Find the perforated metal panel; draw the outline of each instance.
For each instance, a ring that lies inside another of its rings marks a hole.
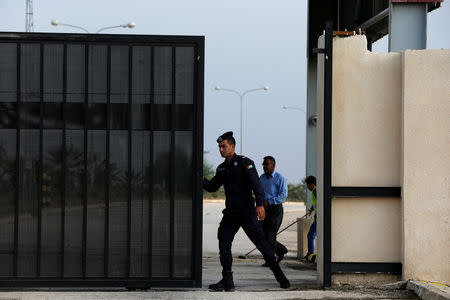
[[[137,287],[166,286],[201,286],[201,179],[203,144],[203,37],[155,36],[20,34],[0,33],[0,266],[0,286],[114,286]]]

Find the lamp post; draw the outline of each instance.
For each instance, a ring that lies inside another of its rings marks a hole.
[[[283,109],[292,109],[302,111],[306,116],[306,112],[301,108],[296,106],[289,106],[285,105],[284,104]]]
[[[89,31],[83,27],[79,26],[72,25],[59,22],[58,20],[52,20],[51,23],[51,25],[56,26],[60,25],[80,29],[88,33],[89,33]]]
[[[307,114],[302,108],[295,106],[289,106],[285,105],[284,104],[283,109],[291,109],[298,110],[302,112],[307,116]],[[317,116],[318,115],[314,114],[309,119],[310,124],[317,126]]]
[[[241,93],[237,91],[232,89],[224,88],[217,86],[215,88],[216,91],[224,91],[231,92],[237,94],[240,98],[240,153],[242,156],[243,152],[243,124],[243,100],[245,95],[251,92],[262,90],[266,91],[269,90],[269,86],[265,86],[261,88],[250,89],[245,91]]]
[[[98,30],[96,33],[98,33],[104,30],[108,30],[109,29],[121,27],[124,28],[129,28],[131,29],[135,27],[136,26],[134,22],[128,22],[130,23],[120,25],[104,27]]]
[[[117,25],[113,26],[109,26],[101,28],[94,33],[98,33],[102,31],[114,28],[122,27],[123,28],[129,28],[131,29],[135,27],[137,25],[133,22],[130,22],[126,24]],[[63,23],[57,20],[52,20],[51,23],[51,25],[56,26],[60,25],[80,29],[86,32],[86,33],[90,33],[88,30],[83,27],[69,24]]]

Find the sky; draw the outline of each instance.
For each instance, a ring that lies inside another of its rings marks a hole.
[[[265,0],[230,0],[226,1],[208,0],[129,0],[125,1],[91,0],[34,0],[34,32],[72,33],[81,31],[68,27],[50,25],[51,20],[56,19],[64,23],[81,26],[92,32],[106,26],[118,25],[134,21],[137,26],[133,29],[116,28],[103,33],[133,34],[196,35],[205,36],[205,73],[204,158],[214,166],[223,161],[218,152],[216,137],[227,131],[233,131],[238,143],[240,139],[240,100],[238,95],[213,89],[217,86],[242,92],[251,89],[269,86],[268,92],[262,90],[246,94],[243,103],[243,154],[255,161],[258,172],[262,172],[261,159],[267,155],[275,156],[277,163],[277,170],[283,174],[290,183],[297,183],[305,176],[306,150],[306,120],[304,112],[297,109],[283,109],[284,104],[306,110],[306,62],[307,0],[285,0],[281,1]],[[446,0],[440,9],[428,14],[427,49],[450,48],[450,3]],[[0,31],[25,31],[25,0],[0,0]],[[388,40],[387,36],[373,45],[373,52],[387,52]]]

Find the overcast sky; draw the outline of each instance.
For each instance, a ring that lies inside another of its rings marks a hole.
[[[260,173],[262,169],[260,164],[264,155],[273,155],[277,160],[277,169],[291,182],[299,182],[305,175],[305,116],[300,110],[283,110],[283,104],[306,109],[306,41],[307,1],[295,0],[274,1],[270,0],[223,1],[205,0],[136,0],[118,1],[96,0],[34,0],[34,28],[36,32],[81,32],[68,27],[50,25],[51,19],[57,19],[61,22],[81,26],[93,32],[104,26],[116,25],[134,21],[137,26],[133,29],[115,29],[107,32],[112,33],[179,35],[205,35],[205,136],[204,143],[206,160],[215,165],[222,161],[217,148],[216,137],[225,131],[232,130],[239,142],[240,118],[239,96],[214,89],[216,85],[242,92],[248,89],[270,86],[270,91],[260,91],[248,94],[244,99],[243,153],[254,160]],[[450,48],[450,4],[445,1],[440,9],[428,14],[428,48]],[[25,31],[25,0],[0,0],[0,31]],[[383,38],[372,49],[377,52],[387,52],[387,38]]]

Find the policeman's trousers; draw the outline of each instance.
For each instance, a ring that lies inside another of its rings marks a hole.
[[[261,253],[269,266],[276,264],[276,258],[273,250],[265,238],[262,226],[257,219],[256,214],[250,214],[252,215],[238,216],[234,216],[224,215],[220,224],[218,231],[219,248],[221,265],[222,265],[224,271],[231,271],[232,265],[232,255],[231,248],[234,237],[241,226],[245,233]]]

